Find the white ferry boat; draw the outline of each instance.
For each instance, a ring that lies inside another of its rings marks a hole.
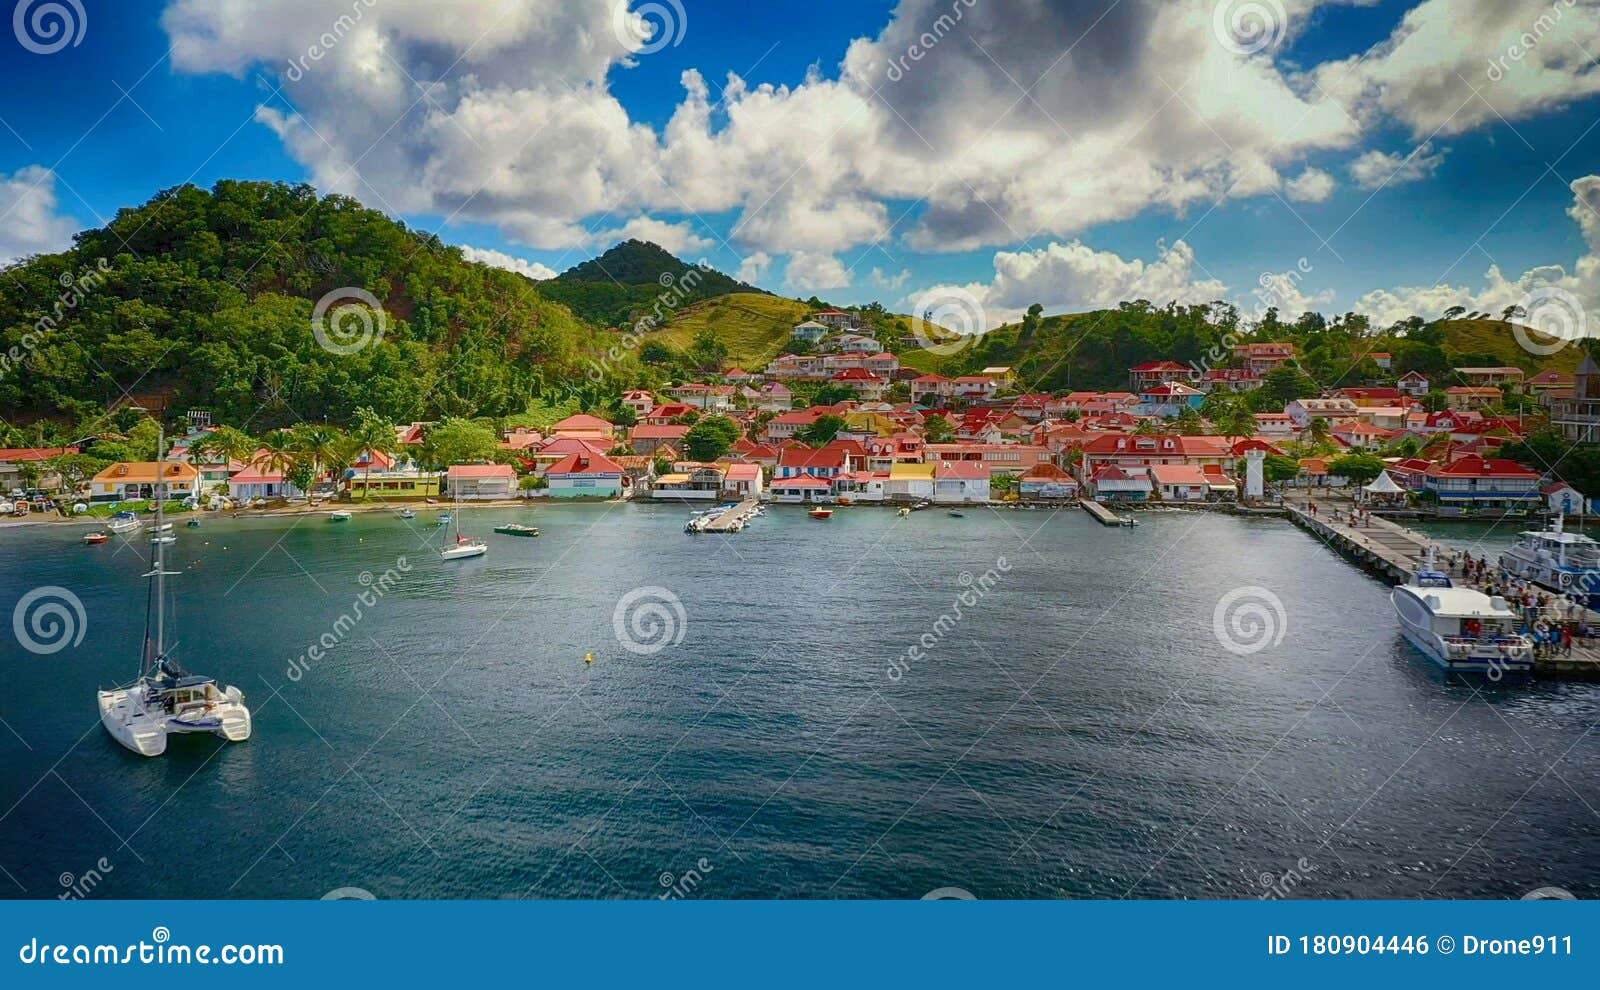
[[[1432,567],[1431,562],[1418,571],[1409,582],[1395,587],[1390,597],[1405,638],[1446,671],[1488,674],[1495,679],[1504,673],[1531,671],[1534,642],[1517,631],[1522,622],[1504,598],[1454,586],[1448,576]]]
[[[1600,543],[1582,534],[1564,532],[1562,517],[1558,516],[1547,531],[1524,531],[1518,534],[1518,541],[1502,553],[1498,561],[1502,569],[1546,588],[1571,596],[1590,608],[1600,605]]]

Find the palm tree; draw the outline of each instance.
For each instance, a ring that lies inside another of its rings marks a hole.
[[[243,431],[224,425],[208,432],[190,445],[190,459],[199,471],[205,461],[213,457],[221,460],[226,471],[235,462],[248,464],[258,448],[258,442]]]
[[[339,430],[326,424],[301,424],[290,431],[299,464],[310,467],[313,485],[334,462],[340,458],[343,435]]]
[[[1329,438],[1329,426],[1327,420],[1321,417],[1313,417],[1308,428],[1308,435],[1314,443],[1320,445],[1326,443]]]
[[[293,472],[299,461],[296,441],[290,430],[278,429],[270,432],[261,440],[260,447],[262,454],[259,464],[260,469],[266,473],[279,473],[287,477]]]
[[[356,413],[356,420],[350,432],[350,438],[358,457],[365,451],[367,458],[365,474],[364,498],[370,498],[370,477],[373,459],[380,455],[393,455],[398,447],[394,424],[369,407],[360,407]]]

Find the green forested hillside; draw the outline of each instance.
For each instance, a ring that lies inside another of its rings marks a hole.
[[[656,244],[630,239],[615,246],[598,257],[575,266],[554,279],[538,283],[540,291],[546,297],[566,305],[581,318],[605,327],[620,327],[633,324],[642,316],[653,315],[664,296],[675,308],[732,293],[763,293],[759,290],[711,268],[691,264],[679,259]]]
[[[0,277],[0,349],[16,358],[0,378],[0,416],[13,422],[39,419],[80,420],[120,401],[210,409],[218,420],[264,428],[306,420],[348,421],[362,404],[398,421],[452,415],[499,415],[523,409],[545,381],[581,373],[582,323],[520,276],[464,261],[459,251],[345,197],[319,197],[310,186],[224,180],[208,191],[188,185],[163,192],[142,206],[122,210],[106,228],[83,232],[69,252],[28,259]],[[379,299],[385,316],[372,322],[374,341],[353,353],[334,353],[318,344],[311,325],[314,304],[329,293],[346,297],[354,287]]]

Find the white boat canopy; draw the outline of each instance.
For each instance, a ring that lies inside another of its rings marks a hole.
[[[1365,492],[1375,494],[1404,494],[1406,490],[1395,482],[1387,471],[1382,471],[1376,479],[1363,488]]]

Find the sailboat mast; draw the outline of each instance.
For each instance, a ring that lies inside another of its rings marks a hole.
[[[165,479],[166,466],[165,459],[164,426],[158,423],[157,478],[155,489],[156,504],[154,546],[155,614],[155,656],[160,659],[165,654],[164,635],[164,549],[165,545],[163,527],[164,523]]]

